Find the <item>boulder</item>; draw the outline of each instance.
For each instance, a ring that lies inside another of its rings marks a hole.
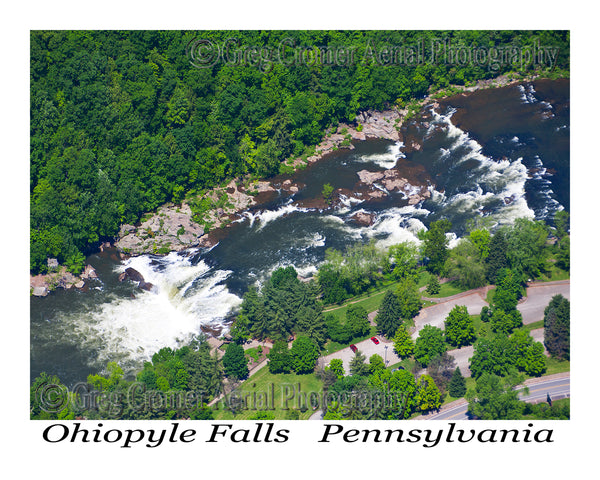
[[[98,278],[97,274],[95,270],[92,266],[88,264],[80,276],[83,279],[96,279]]]
[[[48,295],[49,291],[47,287],[43,286],[36,286],[35,288],[34,286],[32,293],[34,296],[43,297],[47,295]]]
[[[140,273],[136,270],[130,267],[126,268],[125,272],[127,275],[127,277],[133,281],[140,282],[145,282],[144,278],[141,273]]]
[[[47,261],[48,270],[54,270],[58,268],[59,264],[57,259],[55,258],[48,258]]]
[[[152,283],[143,281],[141,282],[140,282],[138,286],[142,289],[148,291],[153,291],[155,290],[155,286]]]
[[[349,217],[350,220],[360,225],[365,226],[369,226],[373,225],[375,218],[375,214],[359,211]]]

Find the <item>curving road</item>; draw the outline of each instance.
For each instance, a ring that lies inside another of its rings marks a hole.
[[[570,378],[569,374],[559,374],[535,379],[530,379],[524,383],[530,389],[527,395],[520,395],[521,400],[531,403],[545,402],[549,394],[552,400],[557,400],[570,397]],[[467,415],[468,403],[462,399],[445,406],[440,412],[420,417],[427,420],[469,420]]]

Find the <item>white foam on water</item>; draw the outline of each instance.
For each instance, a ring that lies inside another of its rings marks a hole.
[[[337,213],[341,214],[348,213],[351,209],[354,204],[359,204],[365,201],[364,199],[360,199],[353,197],[349,197],[343,194],[339,194],[339,198],[341,206],[336,209]]]
[[[244,212],[243,215],[250,220],[250,227],[253,227],[256,222],[258,225],[258,229],[264,228],[267,224],[276,220],[286,215],[296,212],[307,212],[312,211],[312,209],[306,208],[301,208],[289,203],[275,210],[264,210],[256,213]]]
[[[533,95],[536,93],[534,88],[533,85],[527,85],[529,86],[525,87],[522,85],[518,85],[517,87],[520,93],[520,97],[523,103],[529,103],[529,104],[537,102],[537,98]]]
[[[61,321],[72,323],[72,332],[81,337],[84,347],[98,351],[99,366],[104,366],[108,361],[117,360],[138,368],[162,347],[178,348],[200,333],[202,325],[221,325],[232,309],[236,308],[242,301],[239,297],[231,293],[223,283],[232,272],[221,270],[213,270],[203,260],[193,266],[189,258],[173,252],[165,257],[156,260],[146,255],[131,258],[117,268],[117,273],[128,267],[134,268],[143,275],[145,280],[155,285],[156,289],[151,292],[138,290],[133,298],[116,297],[96,307],[87,315],[67,315]]]
[[[382,153],[356,156],[355,161],[362,163],[374,163],[381,168],[388,169],[395,167],[398,159],[405,158],[405,154],[401,150],[404,146],[403,142],[397,142],[394,144],[389,146],[386,152]]]
[[[525,197],[525,184],[528,178],[527,169],[522,163],[522,158],[513,161],[505,160],[496,161],[482,154],[482,146],[470,137],[468,133],[455,126],[450,120],[456,110],[452,109],[447,115],[442,115],[432,110],[433,121],[443,125],[449,138],[454,139],[449,151],[454,151],[459,148],[463,148],[467,152],[456,161],[457,165],[466,161],[477,161],[478,165],[470,168],[469,174],[477,178],[477,187],[471,191],[458,193],[449,197],[444,193],[429,189],[432,193],[431,200],[442,207],[451,209],[461,213],[477,212],[481,213],[488,205],[501,203],[505,204],[492,215],[498,223],[512,223],[516,218],[523,217],[534,218],[534,210],[528,207]],[[485,192],[481,186],[485,187]]]

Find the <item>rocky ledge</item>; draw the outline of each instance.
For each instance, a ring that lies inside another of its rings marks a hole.
[[[31,295],[41,297],[48,295],[49,292],[57,288],[84,290],[87,288],[88,281],[93,280],[98,278],[95,269],[90,265],[86,265],[83,272],[78,276],[68,271],[65,266],[60,266],[57,260],[50,258],[48,261],[49,273],[36,275],[34,276],[30,275],[30,291]]]
[[[413,185],[405,178],[401,176],[401,172],[395,168],[383,171],[373,172],[362,170],[357,173],[360,179],[359,186],[367,189],[367,195],[371,198],[380,198],[386,195],[386,192],[401,192],[408,200],[408,205],[414,205],[426,199],[430,198],[431,193],[427,186],[417,186]]]
[[[156,212],[137,225],[126,224],[121,226],[115,246],[120,252],[129,255],[139,255],[148,253],[165,254],[171,251],[180,251],[191,248],[200,247],[208,248],[214,245],[217,241],[209,232],[229,225],[237,213],[257,204],[262,196],[276,191],[269,182],[263,181],[251,183],[245,185],[240,181],[233,180],[223,188],[212,190],[198,200],[206,200],[215,207],[199,215],[194,213],[192,204],[184,202],[180,205],[169,203],[162,206]]]

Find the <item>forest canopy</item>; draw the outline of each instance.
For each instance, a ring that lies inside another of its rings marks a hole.
[[[409,61],[404,49],[402,61],[382,61],[382,49],[389,45],[429,46],[443,38],[446,46],[486,49],[528,48],[535,45],[552,46],[558,52],[551,69],[564,72],[569,70],[569,33],[565,31],[215,31],[192,32],[164,31],[32,31],[31,36],[30,80],[30,269],[34,274],[46,271],[48,257],[55,257],[77,274],[83,266],[86,254],[101,241],[116,236],[120,224],[137,222],[143,213],[151,211],[168,201],[180,202],[187,195],[194,195],[236,176],[266,177],[279,173],[283,160],[301,155],[321,140],[325,131],[341,121],[353,121],[359,111],[399,106],[450,85],[462,85],[510,72],[532,73],[534,69],[549,71],[549,64],[450,62]],[[331,61],[325,54],[345,48],[354,52],[351,62],[348,56]],[[279,61],[257,62],[265,51],[284,53]],[[209,47],[219,47],[219,57],[207,57]]]

